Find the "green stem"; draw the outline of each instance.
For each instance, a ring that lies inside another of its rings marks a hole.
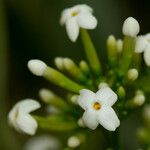
[[[72,118],[67,117],[63,115],[52,115],[48,117],[33,116],[36,120],[38,123],[39,128],[42,129],[52,131],[69,131],[77,129],[78,126],[76,120],[75,120]]]
[[[87,58],[91,68],[95,74],[99,75],[101,70],[101,65],[99,61],[98,54],[97,56],[96,50],[92,41],[87,31],[83,29],[81,29],[81,36],[82,40],[86,55]]]
[[[135,38],[127,36],[124,37],[123,49],[122,56],[120,60],[120,65],[119,74],[120,76],[124,76],[128,70],[131,63],[133,54],[135,47]]]
[[[73,92],[75,93],[79,93],[79,89],[80,90],[84,88],[82,85],[80,85],[73,81],[68,78],[64,75],[58,71],[50,67],[47,67],[46,71],[45,71],[43,76],[48,80],[53,83],[63,88]]]

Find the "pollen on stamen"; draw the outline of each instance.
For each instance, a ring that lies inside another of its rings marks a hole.
[[[99,110],[101,108],[101,104],[97,102],[95,102],[93,106],[93,107],[95,110]]]
[[[80,13],[77,11],[73,11],[71,14],[72,17],[74,17],[78,15]]]

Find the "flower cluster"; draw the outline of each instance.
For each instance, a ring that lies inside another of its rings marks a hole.
[[[87,131],[92,130],[100,130],[105,135],[106,131],[119,131],[120,122],[126,118],[138,108],[146,103],[147,94],[150,90],[148,86],[147,80],[149,76],[148,66],[150,66],[150,33],[139,37],[140,27],[138,21],[132,17],[129,17],[124,21],[122,29],[123,35],[123,39],[116,39],[114,35],[110,35],[107,40],[107,52],[108,60],[105,59],[107,63],[105,64],[99,59],[94,45],[88,33],[87,29],[95,29],[98,21],[93,14],[93,9],[86,5],[77,5],[73,7],[65,9],[61,14],[60,24],[66,26],[67,35],[72,42],[75,42],[80,34],[87,60],[81,60],[78,65],[70,58],[57,57],[54,61],[57,69],[52,68],[42,61],[37,59],[30,60],[27,65],[29,70],[35,75],[46,79],[50,82],[65,90],[67,94],[60,96],[48,89],[42,89],[39,91],[39,95],[42,101],[48,106],[46,110],[47,112],[47,116],[30,115],[29,113],[41,107],[38,101],[26,99],[18,103],[13,107],[8,116],[10,124],[18,131],[31,135],[35,134],[37,128],[52,131],[73,131],[74,135],[70,136],[66,144],[66,148],[75,148],[85,143],[87,138]],[[147,66],[145,66],[143,62],[139,53],[141,53],[144,52],[144,59]],[[115,134],[119,132],[111,132],[111,134]],[[142,74],[143,69],[146,74]],[[116,146],[114,144],[112,148]],[[145,67],[142,68],[141,65]]]

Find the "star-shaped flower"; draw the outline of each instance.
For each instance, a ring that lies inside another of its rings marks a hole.
[[[84,89],[80,91],[80,95],[78,99],[78,103],[85,111],[83,115],[83,120],[86,126],[93,130],[100,124],[106,129],[110,131],[115,131],[118,126],[120,125],[120,121],[117,116],[115,112],[112,107],[112,106],[117,100],[117,95],[108,87],[103,87],[95,93],[89,90],[85,89]]]
[[[135,51],[136,53],[140,53],[144,52],[144,60],[147,66],[150,66],[150,33],[145,35],[139,36],[137,37]]]
[[[66,25],[66,30],[69,37],[72,42],[74,42],[76,41],[79,34],[79,31],[80,27],[86,29],[94,29],[97,25],[97,19],[92,15],[93,11],[92,8],[84,4],[80,5],[77,5],[73,7],[69,8],[66,9],[62,11],[61,16],[61,17],[60,21],[61,25]]]
[[[34,135],[36,131],[37,127],[38,126],[36,121],[29,113],[39,108],[40,108],[40,104],[36,101],[31,99],[26,99],[21,101],[16,104],[15,105],[9,113],[8,118],[8,120],[11,126],[13,126],[17,131],[25,133],[30,135]]]

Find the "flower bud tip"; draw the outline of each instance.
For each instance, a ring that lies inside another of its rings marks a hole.
[[[138,21],[132,17],[128,17],[124,22],[123,26],[122,31],[124,35],[132,37],[136,37],[140,30],[140,27]]]
[[[44,62],[40,60],[35,59],[33,60],[28,61],[28,64],[27,65],[29,69],[33,74],[38,76],[42,76],[47,66]]]

